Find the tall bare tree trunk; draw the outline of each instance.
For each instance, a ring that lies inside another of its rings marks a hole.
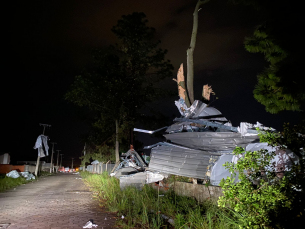
[[[116,129],[115,146],[115,151],[116,163],[119,162],[120,158],[119,160],[119,127],[118,120],[115,120]]]
[[[198,11],[200,10],[199,7],[204,4],[210,1],[208,0],[198,0],[193,15],[193,26],[191,40],[189,48],[187,50],[187,89],[189,98],[191,105],[194,101],[194,91],[193,87],[194,81],[194,66],[193,55],[196,43],[197,32],[198,28]]]

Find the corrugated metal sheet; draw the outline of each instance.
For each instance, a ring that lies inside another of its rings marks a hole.
[[[151,170],[157,171],[169,174],[173,174],[177,175],[202,179],[206,178],[208,176],[206,174],[209,168],[218,158],[221,155],[225,152],[214,152],[204,151],[184,148],[177,146],[171,145],[163,145],[152,148],[151,154],[151,158],[149,168]],[[227,150],[226,153],[231,153]]]
[[[243,136],[239,133],[229,132],[182,132],[180,133],[176,133],[168,134],[164,135],[166,139],[171,141],[171,142],[176,144],[185,146],[194,149],[209,151],[213,151],[232,150],[237,146],[246,147],[250,143],[260,142],[257,135],[249,136]]]

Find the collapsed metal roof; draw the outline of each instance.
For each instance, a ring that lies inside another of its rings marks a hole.
[[[240,127],[232,127],[231,123],[216,108],[210,107],[200,101],[196,100],[189,109],[187,108],[182,98],[175,103],[182,116],[181,118],[175,118],[175,123],[166,129],[167,134],[164,135],[168,142],[161,142],[145,148],[151,148],[151,157],[148,169],[154,171],[170,174],[201,179],[210,178],[213,166],[222,155],[231,154],[236,146],[246,147],[250,143],[254,143],[259,142],[258,134],[254,127],[262,127],[260,123],[254,125],[247,123],[241,123]],[[153,133],[157,131],[149,131],[134,129],[136,131]],[[165,128],[160,128],[160,130]]]
[[[244,147],[250,143],[259,141],[257,135],[246,136],[242,136],[241,133],[227,132],[183,132],[179,133],[168,134],[164,135],[167,140],[169,140],[173,143],[195,149],[206,151],[211,151],[216,152],[214,151],[232,150],[238,146]]]

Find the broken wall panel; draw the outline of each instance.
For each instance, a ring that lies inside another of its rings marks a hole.
[[[210,158],[215,155],[207,151],[194,150],[188,149],[172,146],[167,146],[161,145],[163,146],[158,146],[153,148],[151,152],[151,158],[149,166],[149,169],[152,170],[175,175],[197,178],[202,179],[206,178],[206,174],[208,170],[210,163]]]

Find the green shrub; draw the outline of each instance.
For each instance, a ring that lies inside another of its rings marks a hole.
[[[298,228],[298,224],[301,225],[301,217],[304,216],[304,161],[304,157],[300,148],[295,148],[298,152],[294,151],[300,156],[299,164],[293,166],[291,170],[285,173],[284,177],[279,178],[276,173],[273,165],[270,163],[275,154],[267,152],[267,150],[262,150],[251,152],[246,152],[242,147],[237,147],[232,154],[239,156],[243,155],[236,164],[228,162],[224,165],[233,175],[222,181],[220,185],[223,189],[224,196],[220,197],[218,201],[219,206],[231,209],[241,216],[238,218],[241,228]],[[283,148],[287,148],[288,144],[285,144],[283,134],[273,133],[268,131],[259,133],[261,140],[266,141],[273,146]],[[302,133],[293,135],[301,139],[298,141],[303,141]],[[238,173],[239,180],[236,184],[233,177]],[[272,169],[265,170],[267,166]]]

